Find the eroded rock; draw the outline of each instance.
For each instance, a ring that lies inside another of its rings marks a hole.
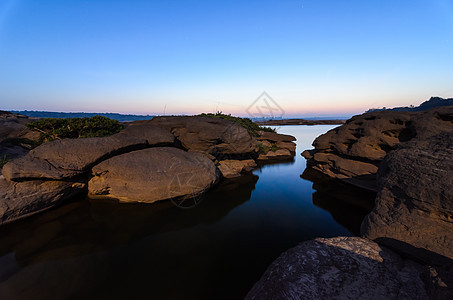
[[[214,163],[203,154],[184,151],[180,149],[167,147],[157,147],[128,153],[111,158],[93,167],[93,177],[88,184],[89,198],[110,198],[117,199],[122,202],[141,202],[150,203],[161,200],[180,197],[193,197],[209,189],[217,181],[218,175]]]
[[[257,165],[253,159],[248,159],[250,160],[224,160],[219,162],[218,168],[223,176],[226,178],[231,178],[241,176],[242,173],[250,170]]]
[[[381,164],[378,175],[379,189],[374,210],[365,219],[362,225],[362,232],[363,236],[373,239],[412,256],[430,263],[442,263],[449,260],[453,260],[453,162],[453,132],[448,132],[423,140],[414,140],[388,154]]]
[[[198,151],[210,154],[217,157],[225,155],[240,155],[254,153],[257,149],[256,139],[243,127],[230,121],[218,118],[185,116],[179,117],[156,117],[149,121],[139,121],[143,123],[147,123],[159,126],[171,132],[178,140],[184,149],[191,151]]]
[[[443,132],[453,131],[453,107],[441,107],[426,111],[416,112],[383,111],[367,113],[351,118],[343,125],[333,129],[317,138],[313,143],[315,150],[302,153],[308,160],[308,166],[333,178],[355,178],[360,180],[360,176],[366,176],[367,183],[375,182],[375,178],[367,175],[375,175],[381,161],[388,153],[399,145],[412,140],[422,140]]]

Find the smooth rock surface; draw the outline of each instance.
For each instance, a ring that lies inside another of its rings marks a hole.
[[[8,182],[0,175],[0,225],[8,223],[51,208],[84,191],[85,184],[73,182],[49,181],[36,181],[14,182]]]
[[[248,159],[250,160],[224,160],[219,162],[218,168],[223,176],[226,178],[231,178],[240,176],[243,172],[251,170],[251,169],[257,165],[253,159]]]
[[[88,183],[89,197],[94,198],[110,198],[117,199],[121,202],[143,202],[150,203],[161,200],[180,197],[193,197],[209,189],[217,180],[218,176],[214,163],[203,154],[184,151],[180,149],[168,147],[157,147],[123,154],[104,161],[93,168],[93,177]]]
[[[337,237],[328,239],[322,238],[304,242],[282,254],[278,259],[273,262],[264,274],[247,295],[246,299],[430,299],[423,280],[427,269],[416,263],[403,259],[393,252],[369,240],[357,237]]]
[[[453,132],[441,134],[425,140],[415,140],[388,154],[381,164],[378,175],[380,193],[377,194],[375,209],[367,216],[362,224],[362,235],[366,237],[377,241],[429,263],[441,263],[453,259]]]
[[[198,151],[211,154],[217,157],[225,155],[236,155],[247,154],[257,151],[257,146],[256,139],[243,127],[230,121],[217,118],[189,116],[183,117],[156,117],[149,121],[140,121],[159,126],[171,132],[178,140],[184,149],[191,151]]]
[[[2,172],[6,179],[10,180],[31,179],[55,179],[59,180],[76,176],[87,171],[95,164],[112,156],[137,149],[141,149],[153,146],[169,145],[174,143],[174,136],[168,132],[159,127],[148,124],[138,124],[132,123],[119,133],[111,136],[100,138],[64,139],[45,143],[38,147],[32,150],[25,156],[7,163],[3,168]]]

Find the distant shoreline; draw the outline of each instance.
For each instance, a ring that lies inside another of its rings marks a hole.
[[[261,126],[275,126],[294,125],[339,125],[343,124],[347,121],[345,120],[316,120],[296,119],[282,119],[278,120],[258,121],[255,121],[255,123]]]

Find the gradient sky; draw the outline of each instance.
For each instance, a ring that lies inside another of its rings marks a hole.
[[[387,107],[418,104],[432,96],[453,97],[453,0],[448,0],[300,1],[291,0],[271,1],[142,1],[88,0],[84,1],[0,0],[0,109],[137,113],[142,114],[176,114],[220,111],[245,116],[245,109],[265,90],[285,111],[287,116],[345,115],[359,113],[371,107]]]

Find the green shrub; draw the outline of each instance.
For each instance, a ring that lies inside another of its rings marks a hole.
[[[74,139],[78,138],[99,137],[108,136],[117,133],[123,129],[123,127],[118,121],[102,116],[93,116],[95,117],[75,118],[44,118],[27,124],[26,126],[31,129],[40,132],[40,143],[57,139],[70,138]]]
[[[259,149],[258,150],[258,154],[267,154],[269,152],[274,152],[278,150],[279,149],[275,143],[272,143],[270,147],[263,145],[260,141],[258,144]]]
[[[248,118],[244,118],[231,116],[231,114],[226,115],[221,112],[217,112],[216,114],[210,113],[203,113],[197,116],[199,116],[217,118],[219,118],[231,121],[240,125],[245,128],[254,136],[259,136],[258,131],[273,132],[276,130],[269,127],[263,127],[258,125]]]

